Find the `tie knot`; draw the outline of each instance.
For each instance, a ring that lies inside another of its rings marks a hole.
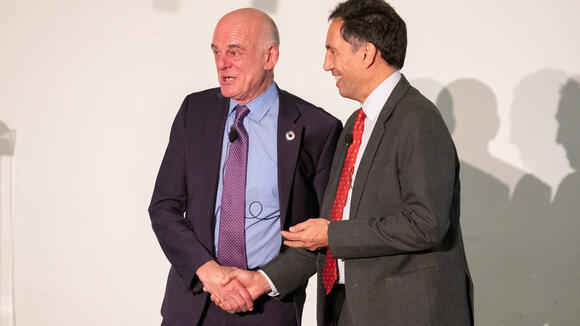
[[[250,111],[248,107],[247,106],[242,104],[239,104],[235,106],[236,114],[235,118],[236,122],[240,122],[248,115]]]
[[[358,113],[357,116],[357,121],[362,122],[366,118],[366,114],[364,112],[362,108],[360,108]]]
[[[364,121],[366,117],[366,116],[362,108],[361,107],[358,111],[357,117],[355,123],[353,130],[354,135],[355,134],[358,133],[362,134],[362,131],[364,127]]]

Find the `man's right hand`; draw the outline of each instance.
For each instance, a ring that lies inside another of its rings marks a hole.
[[[222,285],[227,285],[238,282],[242,284],[251,296],[251,300],[255,300],[262,295],[271,291],[270,285],[264,276],[260,272],[236,269],[233,269],[222,278]],[[228,303],[224,302],[217,296],[212,295],[211,300],[217,305],[226,310]]]
[[[226,276],[236,269],[232,267],[225,267],[212,260],[207,262],[196,271],[196,274],[204,286],[203,290],[210,293],[212,297],[212,301],[218,301],[220,307],[230,313],[241,312],[253,310],[253,298],[241,282],[236,279],[231,279]]]

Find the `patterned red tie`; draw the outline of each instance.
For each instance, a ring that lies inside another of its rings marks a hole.
[[[353,131],[353,138],[352,143],[348,148],[347,156],[346,157],[332,209],[330,219],[332,221],[341,220],[349,189],[358,151],[360,146],[364,127],[364,120],[366,116],[361,107],[358,112]],[[323,273],[323,283],[325,287],[327,296],[331,291],[333,286],[337,278],[337,262],[332,256],[328,248],[326,255],[326,262]]]

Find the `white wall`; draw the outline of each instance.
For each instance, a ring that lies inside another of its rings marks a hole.
[[[327,109],[344,121],[358,104],[340,97],[329,74],[322,69],[328,13],[338,1],[279,0],[275,1],[196,1],[174,0],[28,1],[0,0],[0,122],[15,133],[14,153],[8,156],[12,172],[2,172],[2,192],[10,191],[12,196],[0,196],[10,211],[2,210],[2,227],[9,225],[13,240],[15,317],[17,326],[84,325],[157,325],[168,265],[153,235],[146,210],[174,115],[185,94],[218,85],[209,45],[214,24],[225,12],[254,4],[270,11],[281,32],[281,57],[275,73],[279,86]],[[576,237],[535,241],[551,223],[545,220],[563,178],[573,172],[564,148],[556,142],[560,88],[570,77],[580,74],[580,45],[578,41],[580,2],[575,0],[533,1],[391,1],[408,25],[409,41],[404,75],[455,120],[453,135],[465,166],[463,230],[475,283],[479,325],[565,325],[580,320],[580,316],[568,304],[577,305],[578,282],[569,284],[570,292],[552,294],[560,303],[530,299],[545,296],[549,289],[528,286],[572,277],[570,273],[558,274],[552,269],[543,270],[540,265],[566,271],[577,266],[579,261],[551,260],[555,251],[565,258],[577,249]],[[305,325],[314,325],[313,292],[305,310]],[[540,244],[563,241],[564,250],[556,245],[548,251]],[[579,212],[570,202],[557,212]],[[520,183],[524,175],[533,178],[535,187]],[[568,219],[568,229],[578,230],[576,219]],[[3,265],[11,250],[1,249]],[[539,201],[543,200],[540,209],[528,209]],[[572,183],[572,190],[580,190],[579,183]]]

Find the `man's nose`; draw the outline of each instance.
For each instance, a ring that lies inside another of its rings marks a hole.
[[[215,57],[216,67],[220,70],[227,68],[228,68],[229,64],[229,61],[225,57],[220,55]]]
[[[325,57],[323,65],[323,69],[326,71],[328,71],[332,69],[333,67],[333,63],[331,59],[329,58],[328,53]]]

